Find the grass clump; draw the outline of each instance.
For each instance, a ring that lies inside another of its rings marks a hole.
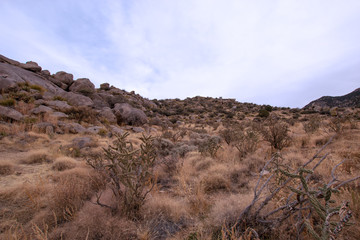
[[[0,176],[10,175],[14,173],[14,164],[6,161],[7,162],[0,162]]]
[[[62,157],[55,160],[52,166],[52,169],[58,171],[62,171],[74,168],[76,167],[76,163],[74,159],[66,157]]]
[[[45,153],[34,153],[27,158],[22,160],[21,163],[24,164],[39,164],[48,163],[52,162],[52,161],[49,156]]]
[[[16,102],[13,98],[8,98],[0,100],[0,104],[1,106],[10,107],[15,106]]]

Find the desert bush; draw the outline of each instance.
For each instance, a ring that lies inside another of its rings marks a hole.
[[[265,141],[269,142],[274,149],[279,150],[283,149],[285,147],[289,146],[291,140],[288,134],[288,125],[285,123],[275,118],[273,118],[268,121],[268,126],[266,127],[262,127],[261,132]]]
[[[164,157],[169,155],[171,154],[174,147],[175,146],[173,142],[167,139],[159,137],[159,138],[154,139],[153,144],[156,149],[157,153],[157,155]]]
[[[140,139],[141,141],[140,149],[135,149],[133,145],[125,139],[128,137],[129,133],[125,133],[122,135],[118,135],[116,141],[106,149],[104,149],[105,155],[97,158],[88,159],[86,160],[89,165],[107,178],[109,187],[111,188],[118,205],[114,207],[106,205],[100,202],[101,193],[97,198],[97,204],[111,209],[117,213],[119,210],[119,203],[124,214],[130,218],[138,218],[140,208],[144,203],[147,195],[152,190],[155,183],[153,170],[153,166],[156,158],[156,150],[153,144],[153,138],[150,136],[147,137],[143,135]]]
[[[0,176],[9,175],[14,173],[14,164],[10,162],[0,162]]]
[[[262,118],[266,118],[271,114],[265,109],[260,109],[258,113],[258,116]]]
[[[221,142],[219,137],[215,136],[210,136],[212,137],[209,137],[200,142],[198,148],[199,152],[203,155],[209,155],[212,157],[216,157],[217,152],[221,147]]]
[[[258,142],[259,140],[258,133],[255,131],[251,129],[248,129],[243,132],[239,132],[238,139],[234,144],[236,148],[239,152],[240,158],[242,158],[246,157],[247,154],[252,153],[256,151]]]
[[[204,177],[201,181],[201,183],[204,193],[211,194],[211,193],[215,193],[219,191],[229,191],[230,187],[230,181],[226,177],[221,174],[215,173],[211,174],[209,174]]]
[[[330,132],[341,133],[343,131],[345,119],[338,117],[332,117],[329,122],[327,126],[328,131]]]

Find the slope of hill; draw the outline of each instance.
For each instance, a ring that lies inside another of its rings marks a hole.
[[[360,87],[352,92],[343,96],[332,97],[330,96],[324,96],[318,99],[311,102],[303,108],[308,109],[318,109],[325,108],[342,107],[340,108],[347,107],[352,107],[359,108],[360,106]]]

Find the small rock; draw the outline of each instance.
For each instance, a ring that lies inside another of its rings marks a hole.
[[[41,123],[34,124],[32,127],[32,131],[39,133],[53,133],[54,131],[54,127],[52,123],[46,122],[39,122]]]
[[[49,113],[53,112],[53,109],[49,107],[42,105],[39,106],[35,108],[31,111],[31,114],[38,114],[45,113]]]
[[[103,127],[98,126],[95,126],[87,128],[86,132],[93,134],[98,134],[101,129],[103,129]]]
[[[133,131],[136,133],[140,133],[145,131],[143,128],[139,127],[133,127],[132,130]]]
[[[89,137],[76,137],[78,138],[74,138],[72,141],[73,144],[80,149],[88,146],[92,145],[93,142],[91,138]]]

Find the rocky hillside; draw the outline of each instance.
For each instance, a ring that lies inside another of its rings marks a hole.
[[[311,109],[318,110],[326,108],[341,107],[341,108],[348,107],[354,107],[359,108],[360,106],[360,87],[352,92],[343,96],[334,97],[328,96],[324,96],[316,100],[311,102],[303,108],[307,109]]]

